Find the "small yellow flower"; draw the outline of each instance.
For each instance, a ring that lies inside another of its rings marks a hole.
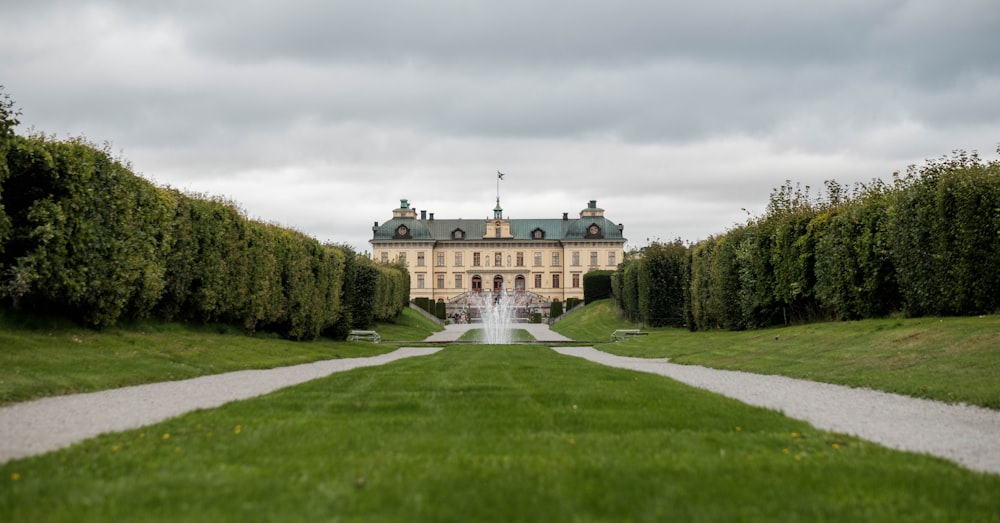
[[[800,434],[796,432],[792,432],[791,435],[792,438],[794,439],[798,439],[800,436]]]
[[[742,431],[742,427],[740,426],[736,426],[735,428],[736,432],[740,432]]]
[[[119,443],[114,445],[111,447],[112,452],[117,452],[122,449],[122,445],[123,444]]]
[[[236,425],[234,428],[234,434],[240,434],[242,431],[242,426],[240,425]]]
[[[840,445],[837,443],[833,443],[832,446],[833,450],[834,448],[835,450],[840,448]]]
[[[784,454],[786,455],[790,454],[790,449],[788,448],[784,448],[783,451]]]
[[[20,478],[21,477],[19,473],[17,472],[13,472],[11,475],[11,480],[14,481],[18,481]]]
[[[168,440],[170,437],[170,433],[164,433],[162,437],[163,440]]]

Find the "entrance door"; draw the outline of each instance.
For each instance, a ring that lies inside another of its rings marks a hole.
[[[503,278],[501,275],[497,275],[494,277],[493,286],[493,292],[495,293],[499,292],[502,288],[503,286]]]
[[[472,276],[472,292],[482,292],[483,288],[482,287],[482,278],[478,275]]]

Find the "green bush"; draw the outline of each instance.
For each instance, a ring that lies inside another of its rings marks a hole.
[[[297,231],[248,220],[235,204],[221,199],[186,195],[171,189],[159,188],[132,173],[129,167],[81,138],[58,142],[42,135],[4,140],[6,178],[0,179],[4,204],[4,241],[0,247],[0,287],[6,306],[66,315],[96,327],[113,326],[119,319],[155,317],[166,320],[230,323],[250,331],[269,330],[291,339],[311,340],[325,332],[345,332],[353,322],[365,323],[397,316],[408,301],[409,276],[403,266],[378,267],[344,247],[324,245]]]
[[[20,123],[18,119],[19,111],[14,108],[14,102],[6,93],[2,93],[4,87],[0,85],[0,257],[4,252],[5,245],[12,233],[12,223],[5,210],[3,191],[5,182],[9,176],[9,171],[7,159],[7,154],[15,140],[14,128]]]
[[[81,140],[53,141],[43,135],[29,138],[17,138],[7,156],[9,178],[4,184],[7,201],[18,202],[9,209],[12,221],[11,236],[2,258],[9,296],[18,304],[39,310],[67,312],[93,326],[113,325],[121,316],[143,317],[154,307],[165,287],[166,257],[173,243],[166,224],[173,211],[174,199],[138,177],[108,154]],[[15,290],[10,282],[18,282]]]
[[[655,242],[644,249],[638,261],[639,268],[638,273],[638,306],[642,322],[652,327],[660,327],[667,326],[680,327],[685,324],[685,289],[689,284],[689,276],[687,272],[687,248],[678,240],[668,244]]]
[[[563,305],[561,301],[557,299],[552,301],[550,307],[550,311],[549,316],[553,319],[558,317],[562,315],[564,311],[563,310]]]
[[[435,316],[439,319],[444,320],[447,315],[447,310],[446,305],[443,299],[438,299],[435,305]]]
[[[612,294],[612,285],[611,278],[615,271],[609,270],[594,270],[583,275],[583,281],[584,303],[588,304],[597,300],[610,298]],[[573,305],[568,305],[566,309],[572,309]]]
[[[639,263],[637,258],[630,256],[621,264],[612,279],[614,295],[616,301],[625,318],[632,322],[640,322],[639,297],[639,285],[638,281]]]
[[[906,313],[910,315],[958,315],[990,313],[1000,307],[1000,165],[997,161],[983,163],[976,154],[957,152],[951,157],[929,162],[920,169],[911,166],[906,177],[898,178],[893,218],[892,257]]]

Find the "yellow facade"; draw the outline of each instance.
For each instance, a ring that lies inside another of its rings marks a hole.
[[[625,239],[621,237],[622,227],[607,220],[594,201],[577,219],[522,220],[504,219],[498,205],[493,218],[485,220],[435,220],[433,214],[428,219],[425,211],[420,218],[404,199],[390,221],[373,227],[372,254],[374,260],[385,262],[404,260],[411,276],[411,299],[423,297],[447,302],[470,291],[495,289],[502,285],[508,290],[522,290],[534,293],[549,300],[583,299],[583,275],[592,270],[614,270],[623,259]]]

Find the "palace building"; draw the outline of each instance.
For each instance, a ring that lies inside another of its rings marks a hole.
[[[564,301],[569,298],[583,298],[582,276],[591,270],[614,270],[624,257],[623,226],[608,220],[594,199],[573,219],[564,212],[562,218],[505,219],[498,199],[491,219],[436,219],[434,214],[412,209],[407,199],[401,200],[399,208],[393,210],[392,219],[380,225],[375,221],[371,243],[373,260],[384,262],[403,260],[411,275],[411,299],[425,297],[435,302],[442,300],[449,305],[449,310],[471,293],[503,289],[536,296],[539,307],[547,309],[552,300]]]

